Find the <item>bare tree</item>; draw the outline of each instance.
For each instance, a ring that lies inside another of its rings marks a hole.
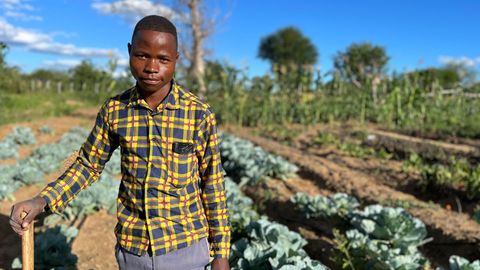
[[[189,81],[195,84],[198,88],[198,94],[200,98],[205,99],[207,95],[207,86],[204,78],[206,65],[205,60],[205,56],[209,53],[205,46],[205,42],[217,28],[224,21],[229,17],[229,12],[224,12],[223,16],[219,16],[220,12],[219,8],[207,7],[205,1],[201,0],[176,0],[180,3],[175,10],[177,14],[182,14],[182,20],[180,21],[185,31],[182,36],[185,40],[186,44],[181,47],[181,53],[187,61],[187,77]],[[229,5],[229,1],[223,3]]]
[[[206,21],[205,17],[201,15],[206,13],[204,12],[200,12],[200,8],[201,0],[181,0],[188,7],[190,15],[187,23],[191,32],[191,46],[188,50],[184,50],[183,54],[190,64],[187,70],[189,79],[192,80],[198,84],[198,96],[203,99],[206,98],[206,94],[207,90],[204,78],[205,70],[205,56],[204,41],[214,29],[214,21]]]

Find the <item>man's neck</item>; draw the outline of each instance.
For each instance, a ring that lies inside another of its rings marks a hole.
[[[172,85],[171,81],[168,85],[166,85],[161,89],[155,92],[146,92],[139,88],[140,93],[141,95],[147,103],[150,109],[151,109],[156,112],[157,107],[162,103],[169,93],[172,86]]]

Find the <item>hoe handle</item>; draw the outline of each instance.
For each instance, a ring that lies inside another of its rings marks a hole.
[[[32,221],[29,226],[26,232],[23,234],[22,239],[22,269],[25,270],[34,270],[34,221]],[[23,220],[27,214],[28,213],[24,212],[20,215]]]

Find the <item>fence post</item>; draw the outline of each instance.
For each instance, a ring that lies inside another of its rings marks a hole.
[[[60,94],[62,90],[61,87],[62,87],[62,83],[63,82],[59,81],[57,83],[57,93]]]

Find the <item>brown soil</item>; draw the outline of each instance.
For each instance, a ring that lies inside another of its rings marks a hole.
[[[440,134],[436,133],[431,133],[421,132],[414,130],[400,130],[396,131],[394,130],[390,132],[395,132],[406,135],[421,138],[435,140],[439,140],[450,143],[455,144],[460,144],[469,145],[475,147],[480,148],[480,141],[477,135],[477,139],[473,138],[467,138],[449,135]]]
[[[467,139],[455,137],[449,137],[444,140],[439,140],[439,138],[428,137],[417,137],[385,130],[373,124],[359,124],[355,122],[347,122],[345,123],[318,124],[306,126],[294,124],[275,130],[265,130],[255,131],[255,133],[261,133],[263,136],[272,138],[278,141],[287,142],[292,145],[301,144],[311,144],[312,139],[317,136],[319,132],[326,132],[335,134],[339,138],[344,139],[347,137],[351,137],[358,133],[374,135],[376,140],[369,142],[364,142],[378,147],[386,148],[392,152],[401,155],[408,155],[413,152],[421,154],[424,158],[436,161],[448,161],[449,156],[464,157],[474,162],[480,160],[480,140]],[[289,130],[288,134],[284,134],[283,130]]]
[[[433,202],[443,207],[472,215],[476,208],[480,203],[479,199],[469,198],[461,185],[443,186],[428,185],[421,181],[421,176],[418,172],[402,170],[402,161],[398,159],[406,156],[413,152],[418,153],[431,161],[438,161],[445,162],[453,155],[467,158],[475,164],[476,156],[478,152],[474,146],[411,137],[395,133],[382,131],[372,125],[365,125],[361,126],[351,123],[320,124],[306,127],[295,125],[288,127],[295,131],[296,135],[288,140],[277,134],[252,130],[252,133],[258,133],[281,143],[290,145],[300,150],[329,160],[339,165],[371,176],[385,185],[402,192],[410,194],[425,202]],[[365,157],[361,158],[353,157],[331,145],[317,145],[313,142],[319,133],[331,133],[339,140],[343,142],[352,142],[358,144],[365,144],[363,137],[367,134],[376,134],[377,142],[376,146],[394,153],[394,159],[386,160],[373,157]]]
[[[365,203],[377,203],[394,200],[409,202],[415,205],[425,205],[425,202],[407,193],[399,191],[383,183],[378,179],[370,175],[350,168],[323,157],[315,155],[287,145],[254,135],[252,130],[247,128],[224,127],[224,129],[236,135],[247,139],[260,146],[267,151],[284,157],[291,162],[300,166],[305,175],[311,174],[309,179],[320,187],[325,187],[332,191],[346,193],[356,197]],[[467,215],[445,210],[441,208],[414,207],[407,209],[411,214],[421,219],[427,226],[429,230],[429,236],[435,240],[425,246],[434,256],[438,256],[439,263],[444,265],[449,256],[455,254],[472,259],[480,257],[480,225],[476,223]]]
[[[385,148],[391,152],[395,152],[403,155],[407,155],[411,153],[419,153],[426,159],[435,161],[448,162],[451,157],[466,158],[473,162],[480,160],[480,152],[479,148],[471,145],[463,144],[456,144],[440,141],[409,136],[396,133],[372,129],[367,129],[366,132],[375,136],[375,140],[371,141],[370,142],[372,146],[381,147]]]

